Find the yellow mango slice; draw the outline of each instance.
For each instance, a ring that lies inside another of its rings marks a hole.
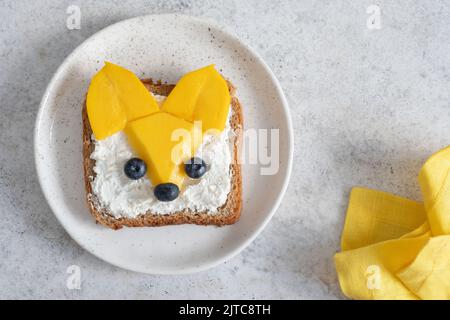
[[[127,120],[125,111],[119,100],[116,90],[104,72],[100,71],[92,79],[88,92],[86,101],[88,118],[93,132],[96,139],[101,140],[121,130],[125,127]]]
[[[180,190],[185,177],[185,174],[183,166],[184,162],[193,156],[201,143],[202,135],[200,128],[196,126],[192,123],[165,112],[160,112],[129,122],[126,127],[125,131],[128,141],[139,157],[144,160],[148,168],[147,174],[153,185],[170,182],[179,185]]]
[[[162,110],[189,121],[201,121],[203,133],[210,129],[215,129],[221,131],[224,129],[229,111],[230,105],[230,96],[227,84],[219,72],[215,71],[214,64],[189,73],[182,77],[167,98],[162,107]]]
[[[146,116],[159,111],[158,105],[155,99],[142,83],[137,76],[130,71],[124,68],[108,62],[106,62],[104,67],[93,77],[87,95],[87,112],[91,127],[96,139],[101,140],[125,128],[127,122]]]

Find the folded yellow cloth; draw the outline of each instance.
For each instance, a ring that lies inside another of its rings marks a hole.
[[[450,299],[450,146],[434,155],[426,162],[418,175],[424,201],[420,203],[382,192],[363,188],[354,188],[351,192],[347,214],[341,241],[342,252],[335,254],[335,264],[341,288],[346,296],[356,299]]]

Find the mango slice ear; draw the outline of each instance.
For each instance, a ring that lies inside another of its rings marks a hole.
[[[130,71],[114,64],[106,62],[104,67],[93,77],[87,95],[87,113],[92,130],[97,140],[103,139],[115,133],[124,129],[128,121],[132,121],[159,111],[158,105],[155,99],[142,83],[137,76]]]
[[[222,131],[225,127],[230,106],[230,96],[227,84],[219,72],[215,71],[214,64],[189,73],[182,77],[167,98],[162,107],[162,110],[192,122],[201,120],[202,130],[204,132],[211,129]]]
[[[202,134],[199,128],[192,123],[165,112],[160,112],[129,122],[126,127],[125,131],[128,141],[139,157],[144,160],[148,168],[147,174],[154,186],[163,183],[174,183],[181,189],[185,176],[183,163],[194,155],[201,143],[202,138]]]

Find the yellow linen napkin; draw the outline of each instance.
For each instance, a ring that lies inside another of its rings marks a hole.
[[[347,214],[341,241],[342,252],[335,254],[335,264],[341,288],[346,296],[356,299],[450,299],[450,146],[433,155],[425,164],[419,173],[419,181],[425,203],[416,202],[383,192],[362,188],[354,188],[351,192]]]

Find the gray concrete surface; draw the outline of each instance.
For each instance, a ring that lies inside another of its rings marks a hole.
[[[73,1],[19,1],[1,0],[0,5],[0,210],[0,298],[114,298],[119,299],[138,298],[263,298],[342,299],[331,257],[337,251],[349,193],[352,186],[363,185],[384,190],[415,199],[421,199],[416,176],[423,162],[429,155],[450,143],[450,1],[310,1],[188,1]],[[73,241],[59,224],[46,203],[37,181],[33,159],[33,127],[40,99],[50,78],[64,58],[87,37],[110,24],[136,15],[175,12],[214,19],[258,51],[278,77],[290,104],[296,136],[293,175],[286,195],[277,213],[265,231],[242,253],[230,261],[206,272],[185,276],[152,276],[133,273],[110,266],[86,252]],[[79,264],[82,272],[81,290],[68,290],[66,267]],[[68,30],[66,26],[68,5],[78,5],[81,10],[81,30]],[[373,3],[381,8],[381,29],[368,29],[366,8]]]

